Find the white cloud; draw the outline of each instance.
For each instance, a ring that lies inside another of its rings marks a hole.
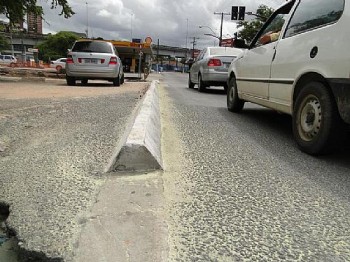
[[[230,13],[232,5],[245,5],[247,10],[254,12],[261,3],[274,8],[285,2],[285,0],[263,0],[259,1],[253,0],[179,0],[175,1],[163,0],[107,0],[99,1],[87,0],[88,5],[85,0],[68,0],[76,14],[67,20],[58,15],[61,9],[49,9],[50,1],[41,0],[44,8],[46,23],[44,25],[45,32],[56,32],[64,30],[83,32],[89,27],[89,35],[95,37],[102,37],[106,39],[120,39],[143,38],[150,35],[155,42],[159,39],[161,44],[177,46],[186,46],[186,34],[189,37],[201,37],[198,41],[198,47],[206,45],[212,45],[216,39],[203,34],[212,32],[207,28],[198,29],[199,25],[210,26],[219,36],[221,19],[221,15],[214,15],[214,12],[225,12]],[[230,20],[230,16],[224,16],[223,31],[223,35],[232,35],[236,30],[236,24]],[[188,39],[188,48],[190,40]]]

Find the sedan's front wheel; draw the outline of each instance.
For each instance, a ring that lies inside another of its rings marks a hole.
[[[227,97],[227,107],[229,111],[238,113],[239,112],[243,109],[244,105],[245,102],[238,97],[238,93],[236,81],[234,77],[231,77],[229,80],[228,84]]]

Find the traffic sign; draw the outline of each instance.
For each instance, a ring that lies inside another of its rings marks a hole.
[[[39,52],[39,50],[34,48],[28,48],[28,52],[34,52],[32,53]]]

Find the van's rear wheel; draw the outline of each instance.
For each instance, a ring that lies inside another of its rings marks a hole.
[[[303,87],[296,99],[293,112],[293,133],[296,141],[300,149],[305,152],[312,155],[316,155],[329,153],[332,149],[338,145],[342,138],[345,130],[343,121],[342,121],[338,112],[337,106],[329,89],[322,82],[310,82]]]
[[[76,81],[74,77],[68,76],[66,76],[66,79],[67,85],[71,86],[75,86],[76,85]]]

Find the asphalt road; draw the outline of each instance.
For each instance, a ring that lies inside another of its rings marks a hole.
[[[163,155],[165,164],[164,185],[168,210],[170,261],[350,261],[350,148],[348,143],[334,155],[315,158],[300,152],[293,141],[290,117],[258,106],[246,104],[245,108],[241,114],[229,113],[226,108],[226,96],[220,89],[210,90],[206,93],[200,93],[195,89],[187,89],[187,74],[175,73],[164,73],[161,91],[161,97],[163,140]]]

